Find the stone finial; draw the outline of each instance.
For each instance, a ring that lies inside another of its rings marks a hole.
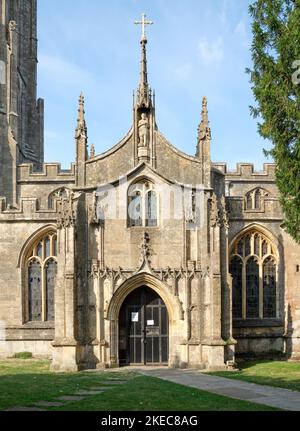
[[[198,141],[202,141],[211,138],[211,130],[209,126],[208,112],[207,105],[207,98],[203,96],[202,105],[202,117],[198,130]]]
[[[81,93],[79,99],[78,115],[77,119],[76,138],[76,139],[82,136],[86,138],[87,138],[87,128],[85,119],[84,100],[84,96],[82,92]]]
[[[202,116],[201,121],[198,128],[198,136],[197,151],[196,155],[198,158],[201,152],[200,149],[202,142],[209,141],[210,143],[211,137],[211,131],[209,123],[208,113],[207,104],[207,98],[203,96],[202,105]]]
[[[95,147],[93,143],[90,148],[90,159],[96,158],[95,157]]]

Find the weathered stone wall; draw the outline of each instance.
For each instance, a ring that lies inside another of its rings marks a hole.
[[[134,165],[133,161],[134,153],[134,148],[132,134],[131,130],[126,137],[118,144],[109,151],[97,157],[86,162],[86,186],[97,187],[100,185],[113,182],[119,179],[119,177],[126,175],[133,169]]]

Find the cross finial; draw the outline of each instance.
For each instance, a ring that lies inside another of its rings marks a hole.
[[[142,34],[141,41],[145,41],[147,40],[146,35],[146,30],[145,32],[146,25],[153,25],[153,22],[146,19],[146,14],[144,13],[143,12],[141,21],[135,21],[136,26],[137,25],[141,25],[142,27]]]

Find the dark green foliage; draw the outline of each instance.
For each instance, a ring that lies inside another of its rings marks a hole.
[[[253,33],[252,55],[253,63],[253,70],[247,70],[251,78],[252,87],[257,106],[251,108],[252,115],[259,120],[258,130],[262,137],[271,141],[273,145],[271,150],[264,153],[272,156],[276,164],[276,180],[285,217],[284,226],[286,230],[296,241],[300,243],[300,0],[256,0],[249,8],[253,21],[252,27]]]

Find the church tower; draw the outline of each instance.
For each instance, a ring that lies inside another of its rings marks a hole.
[[[23,163],[33,163],[35,168],[39,168],[44,158],[43,127],[44,108],[42,99],[37,99],[36,89],[37,81],[37,0],[0,0],[0,197],[6,197],[8,207],[16,207],[18,199],[17,192],[17,165]]]

